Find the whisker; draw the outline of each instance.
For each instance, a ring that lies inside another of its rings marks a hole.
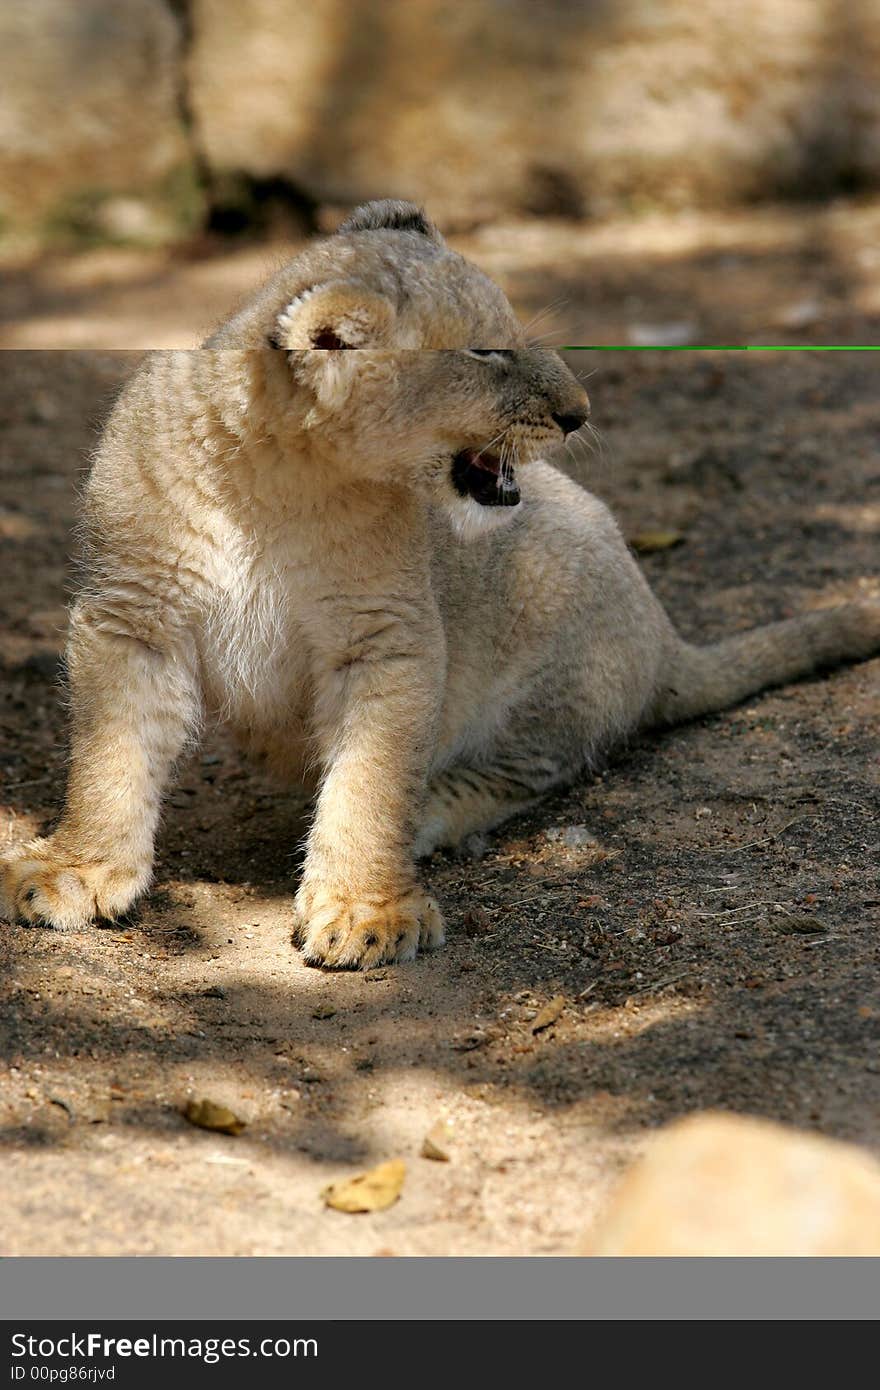
[[[503,440],[506,434],[506,426],[499,433],[480,448],[478,452],[482,453],[491,448],[500,440]],[[502,451],[503,449],[503,441],[502,443]]]
[[[613,447],[602,432],[597,429],[591,422],[585,422],[585,428],[589,437],[582,437],[583,448],[603,465],[613,465],[614,461]]]
[[[533,316],[523,327],[523,332],[527,334],[532,327],[538,323],[550,313],[557,309],[564,307],[570,301],[568,296],[562,295],[551,301],[544,307],[536,312]]]
[[[553,338],[558,339],[565,336],[564,330],[560,328],[553,328],[542,334],[534,335],[530,335],[528,342],[529,346],[534,347],[543,345]]]

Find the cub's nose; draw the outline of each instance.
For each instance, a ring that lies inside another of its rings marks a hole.
[[[566,436],[582,427],[589,417],[589,403],[585,400],[583,405],[573,410],[562,413],[553,413],[552,418]]]

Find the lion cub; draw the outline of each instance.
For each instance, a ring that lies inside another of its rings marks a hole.
[[[415,858],[499,822],[584,770],[611,742],[647,724],[690,718],[839,660],[865,657],[880,648],[880,608],[864,604],[818,612],[697,650],[681,642],[648,588],[605,507],[540,458],[587,420],[588,398],[555,351],[529,344],[501,290],[446,246],[434,227],[411,204],[377,203],[360,208],[334,235],[307,248],[198,351],[154,353],[121,395],[105,430],[85,494],[85,581],[73,607],[67,656],[72,708],[71,766],[64,812],[56,831],[5,856],[2,881],[11,912],[64,930],[124,912],[149,884],[161,798],[178,755],[206,718],[221,719],[286,775],[315,788],[316,805],[296,907],[298,935],[308,962],[343,968],[406,959],[443,940],[442,915],[415,878]]]

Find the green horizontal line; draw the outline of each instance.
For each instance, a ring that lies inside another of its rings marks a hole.
[[[615,351],[638,352],[659,351],[682,352],[726,351],[782,352],[869,352],[880,351],[880,345],[730,345],[714,344],[692,345],[642,345],[594,344],[592,345],[566,345],[557,350],[564,351]]]

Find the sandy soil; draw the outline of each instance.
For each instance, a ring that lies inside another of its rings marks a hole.
[[[622,750],[606,771],[491,837],[481,859],[434,858],[425,876],[447,911],[449,945],[405,967],[336,976],[305,968],[288,941],[301,808],[238,761],[216,736],[182,770],[162,831],[156,887],[130,922],[68,937],[9,925],[0,930],[0,1138],[3,1172],[0,1254],[543,1254],[569,1251],[653,1126],[710,1105],[777,1118],[880,1149],[880,1040],[877,721],[878,661],[758,698],[739,709]],[[678,529],[683,543],[644,558],[649,577],[684,632],[701,639],[863,593],[877,593],[879,366],[871,354],[683,355],[584,353],[602,446],[577,464],[578,475],[613,504],[627,532]],[[136,353],[6,353],[0,378],[0,843],[50,823],[63,789],[65,722],[58,680],[76,484],[100,420]],[[136,323],[136,342],[191,342],[216,313],[225,274],[226,303],[246,286],[264,253],[248,248],[134,283],[115,251],[66,264],[65,300],[33,298],[50,269],[19,271],[4,341],[22,346],[114,343]],[[622,340],[627,315],[655,324],[697,318],[710,338],[720,327],[762,323],[804,294],[796,252],[748,259],[728,282],[696,252],[670,256],[668,281],[631,250],[608,255],[620,278],[579,283],[577,264],[540,276],[523,227],[509,244],[506,277],[525,311],[549,302],[565,278],[582,308],[595,290],[597,338]],[[393,1156],[407,1161],[402,1198],[385,1213],[354,1216],[325,1209],[319,1195],[326,1183]],[[823,323],[878,330],[866,283],[833,285],[822,262]],[[189,1097],[229,1104],[248,1124],[237,1137],[197,1130],[180,1115]],[[451,1124],[450,1163],[420,1157],[423,1134],[442,1116]],[[211,311],[199,322],[174,275],[214,285]],[[535,1013],[559,994],[566,1004],[556,1023],[535,1034]],[[712,318],[713,286],[730,316]],[[88,282],[99,256],[105,287]]]

